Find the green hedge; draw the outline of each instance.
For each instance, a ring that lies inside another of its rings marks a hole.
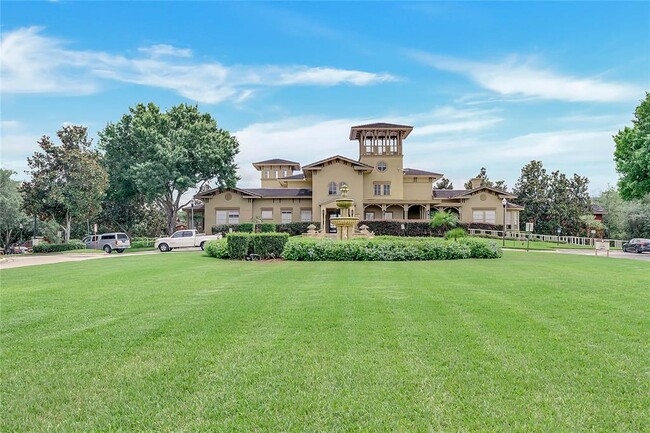
[[[398,236],[417,237],[436,236],[441,237],[445,234],[442,228],[432,228],[429,221],[415,220],[363,220],[359,222],[358,227],[365,224],[369,227],[369,230],[378,236]],[[466,230],[470,229],[495,230],[501,230],[503,225],[497,225],[481,223],[459,223],[458,227]]]
[[[438,239],[427,238],[378,237],[374,239],[357,239],[344,242],[340,242],[328,239],[296,238],[290,239],[285,246],[282,257],[287,260],[320,261],[407,261],[430,260],[448,260],[470,258],[494,258],[501,257],[501,250],[494,241],[475,239],[462,239],[458,242],[446,241]]]
[[[249,251],[252,234],[238,232],[234,232],[229,234],[226,238],[227,244],[227,250],[229,258],[242,260],[253,251]]]
[[[260,233],[252,236],[251,239],[252,253],[257,254],[263,259],[276,258],[280,258],[286,243],[289,237],[288,233]]]
[[[73,250],[84,249],[86,248],[85,244],[79,241],[70,241],[69,243],[61,244],[50,244],[44,243],[37,245],[33,247],[33,253],[47,253],[67,251]]]
[[[229,234],[226,238],[226,248],[228,258],[243,260],[250,254],[258,254],[262,259],[277,258],[281,257],[285,245],[289,236],[287,233],[258,233],[252,234],[239,232]]]
[[[277,232],[283,233],[287,233],[291,236],[295,236],[300,235],[307,233],[308,229],[307,227],[312,224],[316,226],[316,230],[320,230],[320,222],[294,222],[290,223],[279,224],[276,228]]]
[[[272,223],[262,223],[257,225],[259,228],[259,232],[264,233],[272,233],[276,231],[276,224]]]
[[[229,258],[228,251],[228,247],[226,239],[222,239],[214,240],[208,242],[205,246],[205,251],[207,255],[212,257],[221,259],[225,259]]]

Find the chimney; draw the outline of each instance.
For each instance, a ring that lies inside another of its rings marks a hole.
[[[482,184],[483,180],[484,179],[475,177],[475,178],[470,179],[471,189],[479,188]]]

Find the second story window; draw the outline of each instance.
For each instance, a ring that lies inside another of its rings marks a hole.
[[[384,184],[383,187],[383,195],[390,195],[390,184]]]
[[[381,195],[381,185],[379,184],[375,184],[374,187],[374,195],[377,196]]]
[[[330,182],[328,185],[328,195],[336,195],[337,193],[337,186],[336,182]]]

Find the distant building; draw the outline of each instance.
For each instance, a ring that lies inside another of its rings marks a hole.
[[[603,221],[603,216],[609,213],[601,206],[596,204],[592,204],[591,207],[591,211],[597,221]]]
[[[358,160],[336,155],[302,166],[298,162],[282,159],[260,161],[253,164],[260,174],[260,188],[215,188],[198,193],[195,197],[204,202],[205,228],[221,224],[231,224],[256,221],[280,223],[320,221],[323,227],[331,227],[330,218],[337,214],[336,198],[340,197],[340,188],[345,183],[349,189],[348,196],[356,201],[355,213],[363,220],[391,219],[406,220],[428,220],[433,212],[445,210],[456,213],[462,222],[473,223],[503,224],[504,212],[502,199],[511,200],[516,196],[499,189],[481,186],[481,179],[471,179],[472,188],[460,190],[433,190],[433,183],[442,178],[442,174],[425,170],[403,167],[403,143],[414,128],[410,126],[382,123],[352,126],[349,139],[358,143]],[[524,208],[509,202],[505,209],[506,229],[519,231],[519,212]]]

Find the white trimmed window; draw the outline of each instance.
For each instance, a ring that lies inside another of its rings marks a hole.
[[[300,213],[301,221],[304,222],[311,222],[312,220],[312,211],[309,209],[302,209]]]
[[[216,225],[229,224],[239,224],[239,209],[230,209],[228,210],[216,210]]]
[[[291,223],[292,221],[292,210],[288,210],[290,209],[286,210],[282,210],[281,213],[281,222],[284,224]]]
[[[374,187],[374,195],[377,196],[381,195],[381,185],[379,184],[375,184]]]
[[[337,186],[336,182],[330,182],[328,185],[328,195],[336,195],[337,193]]]
[[[473,210],[473,222],[480,223],[496,224],[496,210]]]
[[[266,220],[274,219],[273,218],[273,210],[271,209],[262,209],[261,212],[261,219]]]
[[[390,195],[390,184],[384,184],[383,187],[383,195]]]
[[[384,212],[384,219],[390,220],[393,219],[393,212],[391,211],[386,211],[388,212]]]
[[[365,212],[365,220],[374,220],[375,216],[375,213],[373,212]]]

